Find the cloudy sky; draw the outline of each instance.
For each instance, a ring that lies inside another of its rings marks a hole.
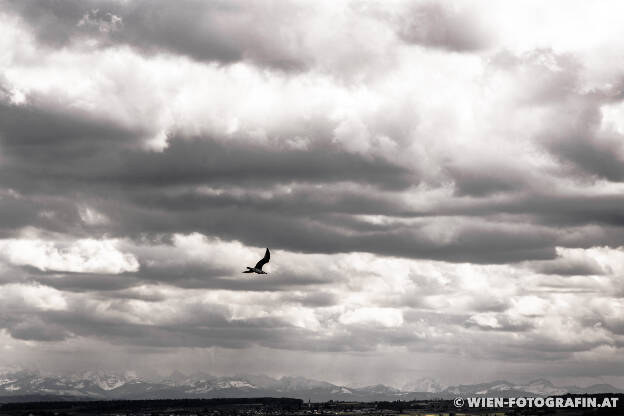
[[[623,8],[620,1],[375,1],[0,0],[0,365],[14,364],[51,371],[136,369],[143,372],[205,371],[217,374],[301,375],[341,383],[398,385],[424,376],[446,383],[476,382],[502,378],[520,382],[543,376],[560,383],[608,382],[624,388],[624,58]],[[266,278],[240,274],[244,266],[255,264],[267,246],[273,251]]]

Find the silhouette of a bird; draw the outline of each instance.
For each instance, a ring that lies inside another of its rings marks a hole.
[[[263,271],[262,268],[265,264],[269,262],[270,258],[270,252],[268,248],[267,248],[264,256],[253,268],[251,267],[247,267],[247,270],[242,272],[245,273],[252,273],[263,274],[267,274],[267,272]]]

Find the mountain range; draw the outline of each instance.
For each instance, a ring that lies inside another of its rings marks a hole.
[[[346,401],[418,400],[435,398],[474,397],[550,396],[571,393],[624,393],[624,391],[607,384],[598,384],[583,388],[574,386],[558,387],[542,378],[523,384],[500,381],[468,385],[443,386],[433,379],[421,379],[407,384],[400,389],[380,384],[362,387],[350,387],[299,377],[282,377],[278,379],[262,375],[242,375],[230,377],[219,377],[204,373],[198,373],[188,376],[177,371],[161,379],[144,379],[131,372],[122,373],[90,372],[66,375],[53,375],[27,370],[0,370],[0,402],[23,400],[41,400],[41,397],[65,399],[137,399],[190,398],[290,397],[314,401],[340,400]]]

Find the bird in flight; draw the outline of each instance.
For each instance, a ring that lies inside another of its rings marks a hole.
[[[268,248],[267,248],[264,256],[253,268],[251,267],[247,267],[247,270],[242,272],[245,273],[252,273],[263,274],[267,274],[267,272],[263,271],[262,268],[265,264],[269,262],[270,258],[270,252]]]

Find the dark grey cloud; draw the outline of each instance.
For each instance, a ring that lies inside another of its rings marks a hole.
[[[108,322],[86,321],[81,323],[62,320],[63,325],[71,328],[86,336],[102,338],[114,344],[134,345],[167,348],[180,347],[209,347],[218,346],[228,348],[245,348],[257,344],[280,344],[275,339],[283,340],[298,335],[295,329],[288,330],[272,325],[261,324],[263,320],[259,320],[251,324],[233,322],[230,326],[223,324],[213,326],[207,323],[202,327],[192,327],[187,324],[167,327],[142,325],[118,322]]]
[[[535,262],[530,266],[538,273],[569,276],[580,275],[602,275],[606,273],[603,267],[593,259],[589,258],[576,259],[571,257],[571,259],[559,257],[559,258],[549,261]]]
[[[21,319],[13,325],[7,327],[8,331],[13,338],[30,341],[43,341],[45,342],[60,341],[67,339],[69,335],[64,326],[51,324],[43,321],[37,317],[28,316]]]
[[[74,273],[42,271],[30,266],[24,266],[24,269],[28,270],[28,277],[27,281],[37,282],[64,292],[76,292],[80,293],[99,292],[114,292],[116,296],[123,297],[122,291],[144,283],[137,274],[128,272],[116,275],[92,273]]]
[[[36,34],[39,41],[48,44],[53,47],[61,47],[67,45],[78,30],[78,23],[86,12],[96,2],[64,1],[60,2],[54,1],[47,1],[39,2],[35,0],[18,1],[6,0],[2,0],[3,10],[16,12],[24,18],[31,25],[32,29]]]
[[[423,216],[435,214],[446,216],[457,216],[497,218],[501,220],[528,221],[534,224],[550,227],[576,227],[588,225],[606,225],[610,226],[601,229],[599,234],[604,238],[605,244],[618,246],[621,240],[615,236],[615,241],[608,237],[612,226],[618,227],[622,225],[623,219],[618,209],[623,201],[622,197],[616,192],[606,192],[594,195],[587,194],[582,191],[557,191],[550,193],[546,193],[537,186],[533,189],[509,195],[478,198],[466,198],[444,201],[436,205],[430,211],[420,211]],[[561,243],[565,245],[569,243],[576,244],[580,247],[587,247],[574,239],[574,235],[568,237],[563,236]],[[589,245],[602,245],[596,241],[588,241]]]
[[[103,176],[102,180],[122,181],[127,184],[148,185],[152,184],[165,185],[203,183],[230,183],[235,182],[242,185],[265,181],[277,183],[302,182],[326,182],[353,181],[373,184],[396,189],[405,188],[416,180],[406,169],[380,158],[354,155],[340,150],[326,143],[314,146],[306,150],[293,150],[233,142],[224,142],[209,138],[202,138],[193,140],[172,140],[170,145],[163,153],[153,153],[135,152],[123,161],[118,172],[110,172],[110,177]]]
[[[77,305],[76,309],[65,311],[48,311],[43,318],[49,324],[62,326],[76,336],[95,337],[116,344],[126,344],[155,347],[198,347],[221,346],[229,348],[243,348],[255,343],[262,343],[272,337],[282,338],[288,335],[279,333],[297,330],[285,321],[272,318],[230,319],[223,307],[216,305],[202,305],[190,304],[181,311],[178,321],[175,325],[149,325],[133,323],[119,317],[119,315],[103,316],[85,305]],[[120,300],[110,305],[109,309],[121,313],[129,312],[127,304]]]
[[[268,183],[317,182],[358,182],[396,189],[403,189],[418,180],[409,170],[378,157],[352,154],[341,150],[326,139],[306,150],[284,148],[275,142],[276,147],[223,138],[171,138],[169,146],[163,152],[147,152],[138,147],[146,132],[127,129],[101,118],[67,109],[52,108],[49,103],[34,103],[27,106],[17,106],[4,102],[0,108],[0,119],[3,125],[0,135],[0,142],[8,160],[2,167],[6,172],[4,184],[17,188],[40,185],[43,189],[53,180],[80,187],[86,183],[127,188],[136,187],[158,187],[178,185],[260,185]],[[191,199],[181,203],[193,203]]]
[[[554,244],[556,240],[552,232],[535,232],[517,227],[499,227],[491,225],[461,227],[451,241],[440,242],[419,227],[407,227],[397,230],[355,233],[325,226],[320,215],[315,218],[290,217],[277,213],[264,213],[251,211],[243,207],[232,206],[227,208],[217,209],[206,207],[201,211],[176,219],[167,213],[149,211],[144,208],[124,213],[123,233],[142,230],[163,233],[175,231],[188,233],[193,230],[227,239],[236,239],[257,246],[268,245],[273,247],[313,253],[330,253],[357,251],[412,258],[427,258],[452,261],[470,261],[486,263],[498,263],[531,259],[547,259],[555,257]],[[440,227],[445,227],[445,222],[440,220]]]
[[[302,69],[313,63],[312,58],[302,51],[302,39],[305,34],[300,26],[292,24],[292,19],[300,17],[307,12],[303,6],[288,2],[270,2],[262,4],[252,4],[241,1],[213,1],[185,0],[173,3],[164,0],[123,2],[109,0],[67,1],[17,1],[5,0],[5,7],[17,13],[31,26],[39,41],[52,47],[62,47],[87,38],[98,40],[101,46],[129,45],[145,53],[170,53],[184,55],[196,60],[226,64],[249,60],[263,66],[287,70]]]
[[[333,335],[320,337],[313,331],[294,326],[285,319],[275,318],[258,318],[232,319],[221,306],[191,304],[177,310],[178,314],[175,325],[160,324],[152,325],[133,323],[114,315],[105,317],[93,310],[79,306],[75,309],[66,311],[49,311],[44,314],[34,315],[34,319],[41,325],[32,325],[23,321],[16,323],[15,338],[48,341],[65,339],[69,336],[93,337],[115,344],[141,346],[148,346],[152,348],[202,347],[219,347],[241,349],[256,345],[271,348],[311,351],[370,351],[379,345],[392,345],[416,338],[395,328],[368,328],[364,326],[356,326],[338,331]],[[116,312],[127,312],[129,307],[121,300],[108,307]],[[52,334],[57,334],[57,338],[52,338]]]
[[[408,4],[405,11],[395,22],[397,35],[406,43],[432,47],[457,52],[468,52],[486,48],[490,42],[486,29],[478,20],[476,14],[471,14],[467,7],[463,10],[453,10],[447,5],[435,2],[413,2]]]
[[[40,42],[51,47],[67,46],[85,39],[96,39],[100,47],[128,45],[146,54],[165,53],[184,55],[199,61],[227,64],[244,61],[271,68],[289,71],[309,69],[313,67],[327,68],[327,64],[320,54],[323,50],[310,33],[319,27],[313,24],[306,26],[307,18],[314,17],[315,7],[295,2],[269,2],[258,4],[241,1],[222,1],[204,2],[197,0],[183,0],[173,4],[165,0],[122,2],[112,0],[64,1],[24,1],[4,0],[5,8],[21,16],[31,27]],[[396,16],[391,16],[387,11],[371,10],[371,5],[357,4],[350,9],[356,14],[372,15],[387,23],[389,27],[405,43],[457,52],[471,52],[489,46],[489,35],[477,15],[466,9],[455,10],[443,4],[428,2],[403,4]],[[351,49],[359,48],[368,43],[366,39],[354,39],[336,30],[328,42],[348,44]],[[375,60],[374,56],[363,54],[353,58]],[[351,64],[338,61],[336,65],[345,69]],[[351,20],[346,19],[342,24],[354,24]],[[359,66],[366,66],[368,62],[361,62]],[[327,19],[338,17],[328,14]]]
[[[302,34],[296,26],[291,25],[292,19],[306,12],[302,7],[291,3],[280,3],[274,2],[252,5],[248,3],[219,1],[206,3],[200,1],[191,0],[181,3],[141,1],[130,4],[125,10],[121,10],[120,16],[123,20],[123,26],[120,30],[112,32],[112,38],[116,41],[121,41],[148,51],[166,50],[176,53],[181,53],[202,61],[215,61],[225,63],[248,60],[271,67],[287,69],[298,69],[306,66],[306,56],[302,56],[300,46]]]
[[[495,194],[517,192],[524,190],[527,186],[526,182],[527,180],[525,172],[517,171],[513,167],[496,165],[486,166],[482,164],[475,166],[463,166],[456,164],[447,167],[448,174],[453,180],[456,196],[462,196],[485,197]]]
[[[74,109],[68,106],[59,106],[49,97],[41,97],[33,96],[27,106],[16,105],[6,102],[0,102],[0,121],[2,125],[2,148],[9,155],[26,159],[32,163],[38,163],[42,165],[52,165],[57,162],[88,160],[112,146],[119,150],[134,147],[145,132],[130,130],[94,114]]]
[[[564,161],[571,164],[586,174],[593,175],[599,178],[603,178],[613,182],[621,182],[624,178],[624,149],[622,145],[624,137],[616,132],[606,133],[599,132],[587,125],[587,129],[572,132],[564,137],[560,136],[549,145],[551,152]]]
[[[324,140],[305,151],[247,144],[243,141],[206,138],[172,138],[168,147],[161,152],[145,151],[138,147],[142,132],[129,131],[77,113],[49,110],[44,105],[20,106],[5,104],[0,111],[7,122],[0,137],[8,162],[1,167],[6,173],[1,180],[8,187],[24,193],[38,192],[56,196],[59,192],[79,193],[83,202],[92,203],[114,222],[111,227],[89,227],[81,221],[77,207],[50,206],[55,218],[65,218],[64,226],[76,234],[111,233],[121,236],[137,236],[142,233],[162,234],[200,232],[228,239],[235,239],[255,245],[323,253],[363,251],[404,257],[446,259],[453,261],[500,262],[550,258],[554,257],[553,236],[543,232],[534,235],[524,230],[490,224],[460,227],[454,240],[440,243],[417,226],[398,228],[392,225],[378,230],[354,232],[345,225],[326,223],[323,218],[339,213],[364,214],[405,213],[402,204],[393,201],[393,195],[382,198],[359,192],[335,192],[305,188],[309,195],[297,193],[265,198],[256,196],[201,195],[196,191],[180,196],[168,196],[167,190],[179,186],[243,186],[249,191],[268,185],[307,183],[326,184],[348,182],[360,183],[390,191],[398,191],[417,183],[417,177],[407,169],[380,158],[346,153]],[[43,226],[50,221],[37,218],[42,214],[31,207],[31,213],[17,225],[38,219],[36,223]],[[114,198],[98,198],[103,192]]]
[[[67,201],[58,197],[60,192],[66,195],[85,186],[85,176],[79,175],[81,171],[97,175],[114,167],[111,163],[119,153],[139,146],[145,132],[137,131],[122,127],[102,117],[73,109],[68,106],[56,106],[48,98],[40,99],[35,95],[32,102],[27,105],[17,106],[6,101],[0,102],[0,146],[3,152],[3,163],[0,168],[3,186],[27,195],[24,200],[19,195],[12,198],[12,204],[25,211],[17,216],[29,215],[32,221],[34,206],[49,207],[55,219],[50,220],[50,216],[44,216],[39,221],[64,221],[66,226],[73,219],[78,218],[78,210],[66,205]]]

